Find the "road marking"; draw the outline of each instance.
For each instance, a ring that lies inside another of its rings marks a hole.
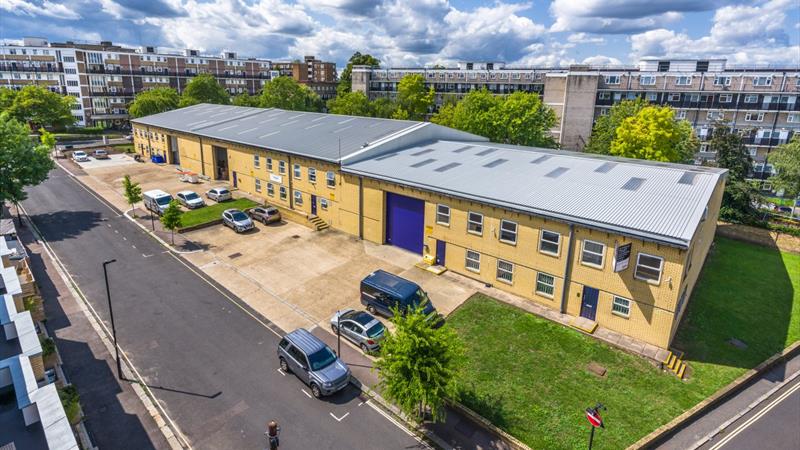
[[[286,376],[286,373],[281,370],[283,369],[279,368],[277,370],[281,375]]]
[[[117,235],[119,232],[118,230],[114,230],[114,231]]]
[[[800,390],[800,383],[799,383],[791,387],[768,405],[729,434],[727,435],[712,447],[711,450],[715,450],[721,448],[746,429],[766,414],[771,410],[796,391]]]
[[[123,240],[127,241],[127,238],[123,236],[123,238],[122,236]]]
[[[305,389],[301,389],[301,390],[307,397],[312,398],[313,398],[311,394],[308,393]]]
[[[145,258],[148,258],[154,256],[153,254],[147,255],[148,254],[143,254],[141,255]]]
[[[361,402],[358,404],[359,407],[367,403],[370,400],[365,400],[367,401]]]
[[[426,442],[418,436],[412,432],[404,425],[399,422],[381,408],[375,405],[371,402],[366,404],[371,407],[385,418],[395,425],[410,436],[417,440],[419,444],[423,446],[428,449],[432,450],[432,447]]]
[[[332,412],[328,413],[338,422],[340,422],[349,415],[349,412],[345,413],[341,418],[336,417]]]
[[[135,245],[131,245],[132,248],[135,249],[136,249],[136,246]]]

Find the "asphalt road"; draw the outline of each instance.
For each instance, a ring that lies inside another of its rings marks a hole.
[[[51,172],[50,179],[29,191],[29,197],[22,205],[88,300],[110,327],[101,262],[114,258],[118,261],[109,266],[112,300],[118,340],[121,346],[165,410],[194,448],[227,448],[256,449],[265,447],[264,428],[267,420],[276,419],[281,426],[281,449],[394,449],[419,447],[418,441],[357,396],[359,392],[352,387],[323,401],[310,398],[308,388],[295,377],[279,372],[275,350],[281,333],[275,326],[256,316],[234,296],[205,278],[140,230],[136,225],[94,196],[60,168]],[[117,442],[113,448],[126,448],[126,442]]]

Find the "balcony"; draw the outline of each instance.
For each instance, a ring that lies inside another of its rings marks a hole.
[[[132,97],[136,94],[131,90],[119,90],[115,91],[101,90],[94,89],[89,92],[89,96],[97,96],[120,97]]]
[[[61,66],[40,67],[15,64],[0,64],[0,71],[11,72],[20,72],[43,73],[58,73],[62,72]]]

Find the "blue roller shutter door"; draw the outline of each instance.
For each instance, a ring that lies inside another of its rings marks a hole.
[[[424,201],[392,193],[386,193],[386,243],[417,253],[422,255],[424,234]]]

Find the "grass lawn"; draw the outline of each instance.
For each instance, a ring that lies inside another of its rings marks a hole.
[[[189,227],[221,219],[222,211],[233,208],[243,210],[253,207],[259,206],[259,204],[247,198],[241,198],[219,203],[211,203],[204,207],[184,212],[181,217],[181,227]]]
[[[118,145],[111,146],[115,149],[126,153],[133,153],[134,149],[133,144],[120,144]]]
[[[694,405],[763,360],[800,338],[800,255],[782,254],[775,250],[720,238],[708,260],[700,283],[694,294],[674,346],[687,351],[686,359],[694,373],[688,382],[681,382],[674,376],[660,371],[641,358],[624,353],[568,328],[534,316],[477,293],[447,319],[462,338],[467,350],[461,373],[463,393],[462,402],[533,448],[578,448],[586,445],[590,428],[582,410],[600,400],[609,408],[603,415],[608,427],[595,435],[595,448],[624,448]],[[596,362],[609,370],[603,379],[587,371],[589,362]],[[749,348],[741,350],[725,342],[733,336],[747,343]]]
[[[766,202],[773,203],[779,206],[794,206],[794,199],[790,198],[785,198],[766,196],[762,199]]]

